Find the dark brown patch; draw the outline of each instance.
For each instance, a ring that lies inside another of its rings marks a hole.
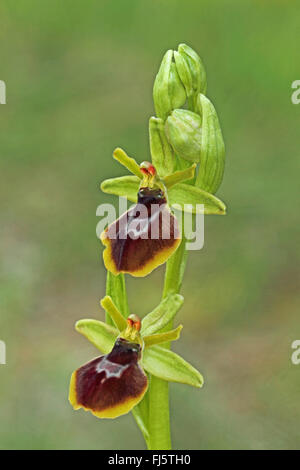
[[[163,257],[168,253],[172,254],[172,247],[177,248],[180,235],[177,221],[166,204],[166,200],[163,192],[159,189],[150,190],[149,188],[141,188],[138,194],[138,204],[124,214],[116,221],[108,227],[104,238],[109,239],[112,261],[117,271],[133,273],[144,270],[149,263],[150,267],[149,272],[161,263],[165,261]],[[144,218],[141,220],[139,208],[144,207],[143,212]],[[141,222],[139,226],[134,226],[138,219]],[[159,255],[162,253],[162,262]]]
[[[137,362],[139,358],[141,350],[140,346],[129,342],[123,339],[118,339],[111,353],[97,358],[78,369],[76,373],[76,393],[77,403],[87,409],[98,412],[110,408],[117,407],[128,400],[140,396],[147,386],[147,377]]]

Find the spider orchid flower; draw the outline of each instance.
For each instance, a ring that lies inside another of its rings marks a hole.
[[[158,332],[172,320],[183,303],[183,297],[177,294],[173,294],[164,299],[159,306],[145,317],[142,321],[134,314],[125,319],[109,296],[102,299],[101,304],[111,317],[116,328],[97,320],[80,320],[76,325],[76,329],[105,354],[80,367],[72,374],[70,386],[69,401],[75,410],[82,408],[100,418],[114,418],[127,413],[142,400],[147,390],[148,384],[148,378],[145,371],[165,380],[184,383],[197,387],[202,387],[203,379],[200,373],[191,365],[172,351],[164,348],[159,345],[179,338],[182,326],[167,332],[162,333]]]
[[[111,224],[102,233],[100,238],[105,247],[103,254],[105,267],[113,274],[128,273],[134,276],[146,276],[157,267],[165,262],[175,252],[181,241],[180,226],[171,208],[182,210],[188,207],[188,211],[195,213],[197,204],[204,204],[206,214],[225,214],[225,206],[218,198],[198,188],[181,182],[194,178],[196,163],[188,168],[160,178],[153,164],[145,161],[139,166],[134,159],[130,158],[120,149],[116,149],[113,156],[131,171],[136,176],[128,176],[107,180],[102,183],[101,189],[105,192],[127,197],[130,201],[137,202],[132,208]]]
[[[106,269],[116,275],[120,273],[129,273],[135,276],[145,276],[158,266],[162,264],[174,253],[181,241],[181,236],[177,220],[169,208],[167,201],[166,191],[163,184],[157,179],[155,167],[151,163],[145,162],[140,165],[141,172],[144,176],[137,195],[138,203],[109,226],[101,235],[101,240],[106,247],[103,256]]]

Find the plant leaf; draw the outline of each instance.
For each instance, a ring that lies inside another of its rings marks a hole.
[[[182,305],[184,300],[183,296],[176,294],[171,294],[163,299],[157,307],[143,318],[142,323],[141,333],[143,336],[150,335],[154,334],[160,330],[170,322],[174,317]]]
[[[196,204],[204,204],[204,214],[208,215],[211,214],[226,214],[226,207],[224,203],[219,199],[215,196],[197,187],[192,186],[184,183],[180,183],[170,188],[168,192],[168,196],[170,205],[177,209],[183,209],[184,204],[193,206],[186,211],[188,212],[197,213]]]
[[[127,323],[125,318],[120,312],[114,303],[111,297],[107,295],[100,301],[101,305],[106,312],[108,312],[114,323],[118,329],[119,331],[123,331],[127,326]]]
[[[180,325],[175,329],[173,329],[163,333],[161,333],[145,336],[143,338],[145,347],[147,348],[156,344],[167,343],[165,342],[174,341],[178,339],[179,339],[181,331],[183,327],[184,326]]]
[[[113,194],[118,196],[125,197],[132,202],[137,203],[137,195],[139,190],[140,180],[137,176],[123,176],[119,177],[105,180],[101,183],[101,190],[106,193]]]
[[[119,333],[117,329],[100,321],[91,319],[82,319],[77,322],[75,326],[76,330],[83,335],[98,349],[105,354],[108,354],[112,349],[114,345],[116,339]]]
[[[125,151],[120,148],[116,148],[113,153],[113,158],[115,159],[124,166],[132,173],[140,179],[144,178],[140,170],[140,167],[136,161],[125,153]]]
[[[182,383],[197,387],[199,388],[203,386],[204,381],[202,375],[190,364],[177,354],[172,351],[159,346],[153,346],[144,350],[142,361],[142,363],[145,369],[150,373],[164,380]]]

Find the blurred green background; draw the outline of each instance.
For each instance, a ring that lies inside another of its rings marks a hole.
[[[105,290],[105,272],[101,258],[102,248],[95,235],[97,206],[102,202],[117,202],[116,198],[101,194],[99,184],[103,179],[127,173],[111,157],[114,147],[121,146],[140,161],[149,159],[147,126],[149,117],[153,114],[152,84],[164,52],[182,42],[189,44],[202,56],[208,74],[208,94],[218,111],[227,147],[227,162],[224,181],[218,193],[230,208],[226,217],[206,217],[205,249],[190,256],[183,288],[185,303],[178,317],[184,325],[182,339],[173,347],[203,372],[207,383],[201,391],[181,385],[171,384],[173,447],[191,449],[229,449],[300,448],[300,367],[291,364],[291,342],[300,337],[299,312],[299,121],[300,107],[291,103],[291,82],[300,78],[299,55],[300,1],[118,0],[111,1],[31,0],[2,0],[0,6],[0,78],[7,84],[7,105],[0,105],[0,167],[1,229],[0,338],[7,343],[7,366],[0,366],[0,449],[135,449],[145,447],[131,414],[112,421],[98,420],[88,413],[73,411],[67,401],[69,377],[73,370],[97,354],[95,348],[73,330],[74,321],[84,317],[104,318],[98,302]],[[159,302],[164,268],[160,268],[146,279],[127,278],[130,310],[143,316]]]

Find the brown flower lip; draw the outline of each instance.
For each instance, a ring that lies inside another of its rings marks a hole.
[[[169,209],[164,192],[161,188],[157,188],[141,187],[138,193],[138,203],[132,208],[109,226],[101,235],[101,241],[107,247],[103,254],[104,262],[107,269],[116,275],[120,273],[129,273],[135,276],[145,276],[158,266],[164,263],[173,253],[177,248],[181,240],[179,227],[176,219]]]
[[[114,418],[130,411],[143,397],[147,389],[148,384],[147,377],[143,370],[138,363],[141,356],[141,345],[132,343],[123,338],[118,338],[112,350],[109,354],[94,359],[78,369],[74,372],[71,379],[69,400],[74,409],[82,408],[100,418]]]

